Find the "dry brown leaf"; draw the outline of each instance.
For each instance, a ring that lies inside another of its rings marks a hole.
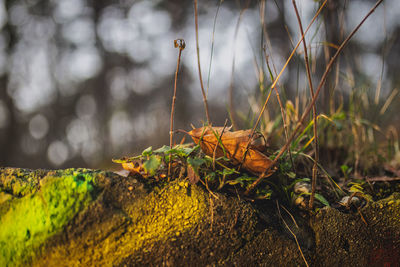
[[[123,159],[113,160],[116,163],[122,164],[121,165],[124,171],[128,171],[128,174],[138,174],[145,178],[149,177],[150,176],[148,172],[147,173],[145,169],[143,166],[143,162],[140,160],[136,160],[130,161],[129,158],[121,158]],[[161,178],[163,177],[159,177],[157,178]]]
[[[188,165],[187,168],[187,176],[191,184],[195,184],[200,180],[200,176],[196,173],[192,166]]]
[[[220,157],[224,156],[224,148],[226,153],[226,157],[233,161],[231,162],[236,165],[240,164],[243,159],[247,144],[250,139],[251,130],[241,130],[232,132],[225,128],[221,127],[202,127],[191,130],[189,133],[196,144],[199,144],[203,152],[209,156],[213,157],[215,149],[215,157]],[[251,146],[248,149],[244,162],[242,163],[242,167],[248,171],[258,175],[265,172],[272,165],[272,160]],[[218,138],[222,142],[223,149],[219,143]]]
[[[130,172],[130,173],[137,174],[141,174],[143,171],[143,169],[141,165],[136,162],[125,162],[123,163],[122,164],[122,168]]]

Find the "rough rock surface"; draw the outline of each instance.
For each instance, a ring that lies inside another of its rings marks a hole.
[[[185,179],[161,183],[155,186],[145,182],[139,177],[123,177],[111,172],[82,169],[73,169],[50,171],[39,170],[35,171],[0,167],[0,266],[19,266],[23,265],[44,266],[143,266],[204,266],[208,265],[245,266],[261,265],[268,266],[300,266],[305,264],[295,241],[279,221],[274,205],[267,204],[262,212],[237,196],[229,196],[216,193],[212,196],[202,186],[189,184]],[[298,223],[301,229],[296,229],[293,223],[289,224],[296,236],[306,260],[311,266],[383,266],[398,266],[400,251],[400,193],[395,193],[390,198],[369,204],[354,213],[344,213],[332,208],[321,209],[309,222],[301,223],[300,217]]]

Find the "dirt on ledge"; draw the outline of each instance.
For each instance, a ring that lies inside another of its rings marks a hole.
[[[151,187],[139,177],[122,177],[114,173],[96,170],[72,169],[51,171],[39,170],[34,171],[0,167],[0,266],[19,266],[27,264],[37,266],[92,266],[96,265],[113,266],[205,266],[209,265],[242,266],[262,265],[267,266],[301,266],[305,264],[295,240],[285,230],[280,223],[275,210],[268,202],[262,214],[250,204],[237,196],[229,196],[217,193],[213,196],[200,185],[192,185],[185,180],[176,180]],[[323,208],[307,222],[299,224],[302,229],[294,229],[306,261],[313,266],[398,266],[400,251],[400,193],[394,193],[391,197],[377,202],[369,203],[358,212],[344,213],[332,208]]]

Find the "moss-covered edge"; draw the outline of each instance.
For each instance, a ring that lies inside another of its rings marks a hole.
[[[122,203],[120,213],[112,215],[114,222],[121,221],[121,216],[127,217],[127,223],[114,224],[114,228],[108,232],[110,221],[106,218],[91,225],[81,236],[66,243],[59,244],[47,250],[45,255],[33,263],[38,266],[52,266],[61,262],[63,266],[72,266],[81,265],[85,266],[94,265],[116,266],[126,258],[137,253],[146,253],[152,250],[155,244],[171,242],[181,237],[185,232],[201,223],[208,210],[207,201],[207,192],[196,186],[192,186],[186,181],[174,180],[160,189],[156,188],[148,194],[141,194],[143,190],[139,188],[132,189],[131,193],[141,195],[127,204]],[[100,239],[94,236],[101,235]],[[68,257],[64,256],[67,252]]]
[[[19,213],[32,212],[21,204],[26,199],[34,200],[41,205],[42,214],[48,208],[45,203],[52,203],[53,189],[73,198],[77,194],[80,207],[72,207],[70,215],[79,210],[66,224],[61,218],[57,222],[63,227],[59,228],[50,223],[47,239],[51,240],[58,236],[66,235],[68,239],[60,239],[44,249],[45,253],[34,259],[33,264],[41,266],[60,265],[104,265],[111,266],[138,263],[137,257],[144,255],[141,262],[149,264],[158,259],[157,263],[164,264],[171,262],[180,266],[201,258],[206,251],[204,264],[249,264],[268,265],[274,262],[281,264],[291,262],[301,265],[302,261],[295,243],[268,226],[260,234],[250,231],[251,236],[231,247],[233,254],[225,262],[226,256],[215,255],[217,248],[232,240],[218,230],[215,223],[221,214],[214,206],[214,231],[210,231],[209,239],[206,231],[199,231],[199,225],[204,225],[204,219],[209,220],[208,193],[199,186],[191,186],[185,181],[174,181],[159,189],[153,188],[151,192],[144,188],[142,183],[136,181],[136,186],[131,187],[126,181],[135,181],[132,177],[123,178],[99,171],[77,170],[70,169],[45,173],[38,171],[38,178],[30,181],[20,180],[15,176],[5,180],[0,175],[0,187],[6,198],[0,205],[0,211],[5,209],[7,213],[0,213],[0,222],[18,207]],[[400,260],[393,255],[400,255],[400,193],[395,193],[389,198],[376,202],[371,202],[358,213],[345,214],[329,207],[321,210],[312,219],[311,226],[316,236],[315,248],[303,250],[307,260],[314,265],[349,265],[360,266],[393,263]],[[236,232],[246,234],[247,224],[242,225],[240,217],[233,216],[233,210],[226,214],[232,217],[221,224],[222,230],[229,226],[228,236]],[[88,217],[100,206],[104,209],[109,203],[113,205],[110,209],[99,213],[93,222],[85,226],[78,233],[73,234],[75,228],[88,221]],[[27,238],[26,226],[20,227],[17,222],[15,229],[19,233],[18,238]],[[15,257],[8,265],[19,265],[33,262]],[[28,245],[22,239],[23,247],[32,256],[37,247]],[[178,247],[196,243],[189,254]],[[64,200],[59,203],[61,210],[70,208],[68,201]],[[6,240],[2,236],[0,239],[11,245],[13,237],[8,236]],[[37,234],[38,244],[47,242],[40,239],[42,234]],[[45,191],[49,192],[47,197],[50,201],[43,201]],[[9,173],[19,173],[24,178],[23,171],[15,172],[7,169]],[[79,190],[86,182],[87,190]],[[204,245],[197,242],[206,238]],[[221,245],[213,247],[214,241]],[[61,195],[54,198],[63,199]],[[1,254],[4,249],[0,246]],[[67,211],[65,218],[69,216]],[[201,248],[201,252],[195,252]]]
[[[70,170],[63,172],[31,172],[21,169],[7,169],[0,178],[0,187],[2,191],[3,199],[0,210],[0,266],[11,266],[16,265],[29,259],[34,258],[35,252],[48,238],[61,231],[66,224],[80,211],[84,209],[94,198],[94,180],[93,173],[85,170],[76,171]]]
[[[61,263],[69,266],[84,263],[114,265],[139,250],[144,252],[151,249],[155,243],[166,242],[179,238],[190,228],[199,224],[208,210],[207,203],[208,194],[199,187],[190,185],[187,181],[175,180],[159,188],[144,189],[142,182],[136,184],[140,187],[133,189],[119,182],[130,179],[106,172],[83,169],[71,169],[50,171],[1,168],[0,183],[1,200],[0,205],[0,266],[14,266],[23,264],[52,265]],[[79,227],[83,222],[79,217],[93,216],[97,218],[75,238],[71,239],[71,227]],[[70,242],[61,242],[49,248],[47,244],[56,238],[66,234]],[[96,215],[96,206],[118,205],[105,212]],[[121,200],[110,200],[108,195],[113,195]],[[92,237],[102,237],[94,242]],[[70,257],[64,257],[67,250]],[[127,191],[131,196],[125,197]]]

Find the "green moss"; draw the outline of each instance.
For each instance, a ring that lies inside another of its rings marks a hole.
[[[33,258],[34,252],[48,238],[61,230],[66,223],[70,220],[92,200],[91,192],[93,191],[93,186],[90,175],[77,174],[60,177],[48,176],[40,181],[41,189],[35,193],[29,194],[22,198],[13,200],[8,210],[5,214],[0,215],[0,266],[13,265],[17,265],[26,259]],[[16,188],[16,181],[21,181],[12,177],[6,181],[14,181],[12,188]]]
[[[11,200],[13,198],[12,195],[6,193],[1,191],[0,189],[0,205],[6,202]]]
[[[14,168],[0,168],[1,172],[0,173],[0,189],[12,195],[17,197],[21,197],[35,192],[38,188],[37,186],[41,178],[44,177],[46,172],[41,170],[35,171],[31,171],[26,169]]]
[[[131,203],[123,207],[122,215],[114,214],[112,220],[105,219],[89,226],[83,234],[67,243],[53,248],[34,263],[35,266],[53,266],[61,262],[66,266],[72,266],[81,265],[85,266],[98,265],[115,266],[122,262],[124,258],[131,256],[138,252],[150,251],[156,243],[162,243],[176,239],[200,223],[203,218],[208,215],[207,193],[198,186],[191,186],[185,181],[173,181],[161,189],[155,189],[149,194],[138,191],[134,194],[139,194]],[[118,224],[119,220],[116,216],[127,216],[128,223]],[[93,238],[99,240],[94,243]],[[68,250],[68,257],[64,254]]]

